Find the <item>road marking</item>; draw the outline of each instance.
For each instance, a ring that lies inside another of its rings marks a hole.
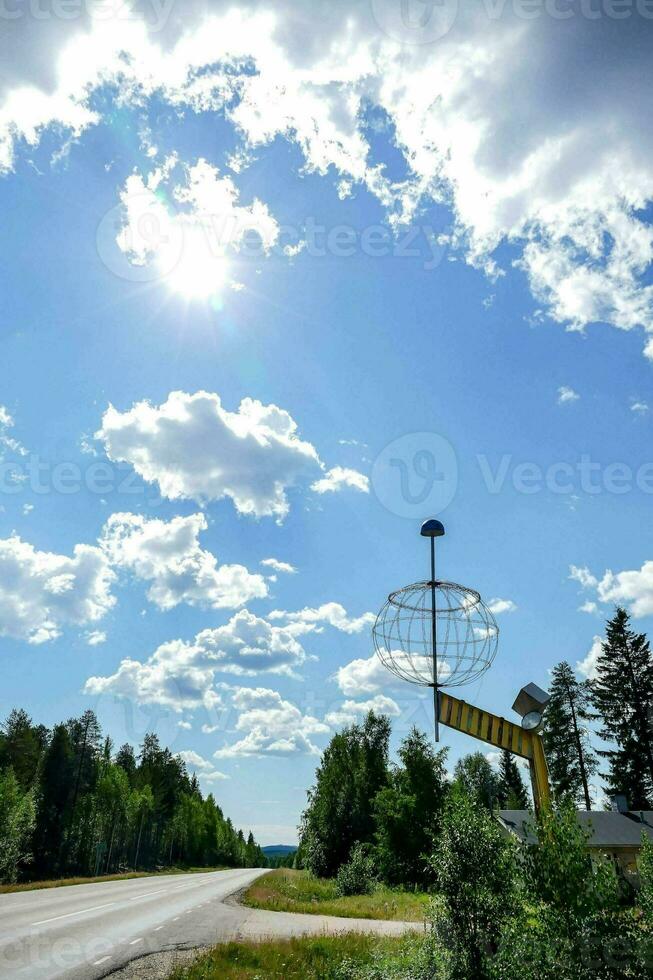
[[[143,937],[140,937],[130,942],[129,945],[134,945],[139,943],[143,941]]]
[[[109,956],[105,956],[98,960],[93,963],[93,965],[100,965],[105,962],[109,960],[111,957]]]
[[[153,895],[164,893],[168,890],[166,889],[162,889],[147,893],[141,895],[135,896],[129,899],[129,901],[133,901],[149,897]]]
[[[56,916],[43,920],[32,923],[32,926],[36,926],[69,917],[103,909],[110,907],[116,904],[114,901],[100,906],[88,908]]]

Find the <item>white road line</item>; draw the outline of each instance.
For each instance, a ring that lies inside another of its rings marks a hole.
[[[100,965],[105,962],[109,960],[111,958],[110,956],[106,956],[94,962],[93,965]]]
[[[129,945],[135,945],[142,942],[143,941],[143,937],[140,937],[130,942]]]
[[[168,889],[160,889],[155,891],[135,896],[129,899],[129,901],[133,901],[149,897],[155,895],[165,893]]]
[[[32,923],[32,926],[36,926],[65,918],[103,909],[110,907],[116,904],[114,901],[100,906],[88,908],[60,915]]]

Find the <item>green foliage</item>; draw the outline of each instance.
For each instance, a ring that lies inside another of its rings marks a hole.
[[[521,864],[523,903],[517,914],[504,924],[498,952],[493,961],[491,975],[498,980],[614,980],[619,977],[637,977],[635,957],[637,942],[633,920],[619,911],[620,893],[615,870],[607,861],[592,862],[587,849],[589,834],[580,826],[572,802],[567,802],[558,811],[543,811],[533,829],[538,841],[525,846]]]
[[[28,869],[32,877],[41,879],[108,874],[138,867],[151,869],[175,864],[211,867],[267,866],[265,858],[251,834],[247,840],[223,815],[211,794],[204,800],[195,777],[190,777],[183,762],[160,744],[155,734],[146,735],[138,757],[131,746],[122,746],[113,759],[111,739],[103,739],[97,719],[91,710],[48,731],[42,726],[34,726],[25,712],[12,711],[0,732],[0,776],[3,800],[0,804],[0,878],[12,878],[17,872],[25,876],[26,854],[32,850],[34,858]],[[14,828],[28,827],[19,840]]]
[[[363,918],[421,922],[425,919],[429,898],[427,894],[391,888],[377,883],[370,894],[341,897],[335,879],[318,878],[305,871],[295,871],[288,869],[279,869],[258,879],[247,890],[242,900],[246,906],[274,911],[331,915],[348,918]]]
[[[332,877],[347,860],[355,843],[372,843],[375,829],[373,811],[373,801],[377,793],[388,782],[388,748],[390,724],[387,718],[375,716],[371,711],[362,725],[352,726],[335,735],[326,749],[316,773],[316,784],[308,793],[308,805],[302,817],[300,848],[303,864],[314,874],[321,877]]]
[[[481,805],[490,811],[498,806],[501,790],[499,780],[487,758],[482,752],[478,751],[462,757],[456,764],[454,771],[454,778],[457,785]]]
[[[530,898],[534,901],[543,902],[561,914],[571,930],[575,929],[578,921],[604,910],[616,910],[619,904],[619,887],[614,867],[606,861],[592,861],[587,847],[591,834],[580,826],[574,805],[567,801],[557,811],[545,810],[539,816],[534,830],[538,841],[525,846],[523,857],[523,872]]]
[[[512,753],[508,749],[503,749],[500,756],[499,771],[498,801],[502,809],[528,809],[529,799],[518,766]]]
[[[544,717],[543,737],[553,792],[559,801],[569,798],[578,803],[583,802],[587,810],[592,809],[589,788],[589,778],[598,770],[598,760],[589,745],[587,723],[592,719],[589,682],[578,682],[571,666],[563,661],[552,670],[552,682],[549,690],[550,698]]]
[[[515,857],[512,846],[488,812],[464,791],[453,792],[445,810],[441,830],[432,860],[437,886],[443,901],[445,944],[450,951],[450,980],[485,980],[489,975],[489,965],[503,923],[512,912],[515,895]]]
[[[374,861],[368,845],[359,843],[354,846],[350,854],[349,860],[339,868],[336,877],[336,883],[338,894],[344,897],[356,895],[366,895],[371,893],[377,880],[374,865]]]
[[[4,772],[0,772],[0,883],[11,883],[17,880],[19,869],[31,859],[29,844],[35,821],[35,808],[31,791],[23,792],[11,767]]]
[[[375,856],[379,873],[383,880],[394,885],[406,884],[424,888],[432,882],[432,873],[428,860],[448,789],[445,766],[446,750],[435,752],[426,736],[414,728],[399,747],[400,765],[393,768],[387,785],[376,794],[373,806],[376,827],[375,836]]]
[[[650,720],[653,715],[653,660],[646,634],[637,634],[630,627],[629,617],[624,609],[618,608],[613,618],[606,625],[606,638],[596,664],[596,677],[591,686],[592,702],[602,722],[600,736],[617,747],[598,753],[608,759],[607,790],[610,795],[625,794],[632,809],[650,809],[653,801],[653,732]]]

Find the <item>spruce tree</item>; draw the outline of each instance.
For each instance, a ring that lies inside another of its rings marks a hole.
[[[563,661],[553,669],[550,690],[550,699],[545,712],[543,737],[553,791],[559,801],[567,798],[576,803],[583,802],[587,810],[591,810],[592,802],[589,789],[589,779],[598,769],[597,759],[589,744],[586,723],[592,719],[589,683],[578,681],[571,666]]]
[[[650,809],[653,801],[653,659],[646,635],[632,631],[629,616],[623,608],[618,608],[606,627],[606,638],[596,663],[596,677],[591,683],[592,703],[602,723],[601,737],[614,744],[615,748],[599,752],[609,761],[606,783],[609,795],[622,794],[626,796],[632,809]]]
[[[502,749],[499,765],[499,803],[503,809],[513,809],[520,810],[527,809],[529,804],[528,795],[515,758],[508,749]]]

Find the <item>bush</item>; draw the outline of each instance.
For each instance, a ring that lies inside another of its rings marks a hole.
[[[340,867],[336,877],[337,892],[343,897],[348,896],[370,894],[376,883],[373,859],[369,852],[368,846],[363,844],[356,844],[352,850],[348,862]]]

